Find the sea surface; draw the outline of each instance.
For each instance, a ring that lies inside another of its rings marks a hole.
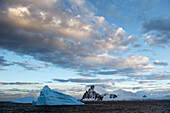
[[[30,104],[18,104],[7,102],[0,102],[0,113],[170,113],[170,100],[161,100],[155,101],[157,100],[151,101],[151,100],[149,101],[116,101],[90,102],[85,102],[84,101],[85,105],[68,106],[37,106]]]

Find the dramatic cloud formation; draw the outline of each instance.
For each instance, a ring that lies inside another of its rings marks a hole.
[[[170,78],[170,73],[168,72],[170,59],[168,59],[169,55],[168,53],[170,40],[170,28],[169,3],[168,1],[154,0],[144,0],[140,1],[124,0],[72,0],[1,0],[0,3],[0,76],[1,81],[0,84],[4,89],[10,86],[12,89],[0,92],[1,93],[0,98],[5,98],[5,94],[11,92],[13,93],[6,96],[9,98],[31,95],[25,90],[21,89],[25,87],[33,88],[35,84],[35,90],[38,86],[38,84],[49,84],[61,92],[66,92],[67,94],[78,95],[85,89],[81,88],[92,84],[94,85],[98,85],[112,89],[125,89],[133,91],[143,90],[142,87],[147,85],[149,90],[152,81],[154,81],[153,89],[159,86],[168,85]],[[14,92],[18,92],[18,95],[14,96]],[[21,81],[19,82],[7,82],[9,81]],[[59,84],[63,84],[60,90]],[[51,80],[54,78],[61,78],[59,79]],[[19,91],[24,92],[19,95]],[[36,91],[32,94],[35,95]],[[160,85],[161,81],[166,81],[161,83]],[[81,87],[75,87],[79,85]]]
[[[94,15],[93,8],[87,5],[91,3],[85,1],[77,2],[73,0],[67,1],[67,5],[64,1],[55,1],[55,0],[48,2],[46,0],[42,2],[38,1],[30,1],[28,0],[24,1],[16,0],[12,2],[7,0],[3,2],[2,8],[0,11],[1,15],[0,22],[1,28],[0,32],[1,36],[0,45],[1,47],[11,51],[14,51],[22,55],[29,55],[34,57],[35,59],[43,61],[52,63],[57,66],[74,69],[80,71],[107,69],[107,70],[118,69],[126,69],[128,68],[136,70],[146,71],[151,70],[156,68],[148,63],[149,58],[142,56],[130,56],[126,58],[122,58],[121,56],[116,56],[128,51],[130,45],[133,44],[136,39],[133,35],[128,36],[125,30],[120,27],[116,28],[107,22],[104,17]],[[25,68],[29,70],[33,70],[35,69],[29,66],[25,63],[14,63]]]
[[[169,25],[170,21],[170,17],[169,16],[167,17],[163,17],[155,19],[150,19],[152,20],[147,21],[144,23],[143,24],[144,33],[148,34],[147,39],[148,39],[148,43],[151,45],[161,45],[161,46],[163,45],[164,47],[164,44],[169,44],[170,40],[170,23]]]

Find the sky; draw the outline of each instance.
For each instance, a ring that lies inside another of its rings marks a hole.
[[[149,95],[156,96],[163,96],[170,95],[170,11],[170,0],[84,0],[5,0],[1,0],[0,3],[0,101],[8,101],[16,98],[28,96],[38,96],[40,91],[44,85],[49,85],[52,89],[80,98],[87,88],[91,85],[98,85],[103,87],[109,91],[120,89],[133,92],[142,92]]]

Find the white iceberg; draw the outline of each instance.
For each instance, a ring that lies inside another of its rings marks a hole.
[[[41,90],[40,95],[37,100],[36,105],[82,105],[85,103],[80,102],[75,98],[65,94],[58,92],[54,90],[52,90],[46,85],[47,86],[43,86],[45,87]]]
[[[34,101],[35,97],[31,97],[33,96],[29,97],[25,97],[16,99],[10,102],[13,103],[32,103]]]

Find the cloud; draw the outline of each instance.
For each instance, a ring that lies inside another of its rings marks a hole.
[[[153,54],[153,55],[157,55],[155,52],[155,51],[148,49],[140,49],[136,51],[134,51],[135,53],[138,52],[149,52]]]
[[[5,71],[7,69],[0,68],[0,71]]]
[[[140,81],[137,83],[142,84],[148,84],[148,85],[156,81]]]
[[[143,32],[149,36],[149,38],[147,38],[147,40],[148,44],[153,45],[165,46],[165,45],[169,44],[170,40],[170,23],[169,25],[170,21],[170,17],[160,17],[162,18],[151,19],[147,21],[146,20],[143,24]]]
[[[98,55],[98,57],[87,57],[83,60],[86,65],[90,68],[93,68],[97,70],[101,69],[110,70],[118,70],[113,72],[116,73],[124,71],[128,72],[132,72],[136,70],[137,71],[144,72],[151,71],[157,68],[153,66],[148,63],[151,60],[147,57],[139,56],[129,56],[125,58],[117,57],[113,57],[106,55],[108,54],[104,54],[102,55]]]
[[[107,68],[104,69],[107,71],[100,71],[96,73],[98,74],[107,75],[122,74],[127,74],[125,75],[129,74],[141,72],[150,72],[155,69],[160,67],[157,67],[153,66],[148,63],[151,60],[147,57],[139,56],[138,57],[134,56],[128,56],[128,57],[124,59],[120,58],[115,58],[115,61],[114,58],[111,60],[107,62],[109,62],[113,64],[115,66],[111,66],[115,68],[112,68],[116,70],[107,70]],[[106,65],[110,66],[109,63]]]
[[[32,63],[34,62],[25,62],[27,61],[23,62],[9,62],[6,60],[5,60],[3,56],[0,56],[0,66],[6,66],[17,65],[22,67],[26,69],[27,70],[35,70],[35,71],[40,69],[43,68],[47,67],[52,65],[53,64],[46,62],[47,63],[36,64]],[[3,71],[7,69],[0,68],[1,71]]]
[[[125,75],[129,77],[133,77],[137,79],[138,79],[142,80],[140,79],[147,80],[169,80],[170,79],[170,75],[169,72],[152,72],[154,73],[146,74],[137,73],[135,74],[136,73],[129,75]]]
[[[79,87],[73,87],[69,89],[67,89],[68,91],[77,92],[84,92],[85,90],[85,88]]]
[[[66,80],[64,79],[53,79],[54,81],[63,82],[67,82],[80,83],[110,83],[114,84],[115,80],[116,79],[108,79],[100,78],[92,79],[88,78],[90,79],[84,78],[71,78]]]
[[[28,82],[0,82],[0,85],[31,85],[42,84],[40,83],[34,82],[36,83]]]
[[[96,77],[96,75],[95,74],[83,73],[78,73],[78,75],[86,77]]]
[[[141,89],[141,87],[133,87],[132,90],[137,90]]]
[[[73,71],[77,71],[80,76],[91,77],[95,77],[99,75],[117,75],[131,77],[136,77],[135,72],[140,76],[144,76],[144,72],[150,72],[158,68],[160,68],[150,64],[150,58],[144,56],[136,55],[127,55],[127,53],[133,46],[140,47],[140,44],[136,43],[137,37],[130,35],[121,27],[117,26],[113,23],[111,24],[108,22],[106,17],[96,15],[96,9],[91,2],[87,1],[80,1],[78,2],[74,0],[65,1],[63,0],[52,0],[50,1],[46,0],[42,1],[38,0],[35,1],[31,0],[15,0],[11,2],[10,0],[6,0],[1,4],[0,15],[0,48],[3,48],[7,50],[16,52],[19,55],[27,55],[31,56],[36,60],[47,62],[57,67],[68,69],[72,69]],[[37,70],[46,66],[41,66],[33,64],[29,62],[13,62],[13,64],[20,66],[28,70]],[[71,80],[63,80],[65,83]],[[144,28],[148,27],[144,24],[143,24]],[[145,32],[149,32],[148,28]]]
[[[169,80],[170,78],[170,74],[168,73],[164,73],[166,72],[162,73],[164,72],[158,72],[145,76],[145,79],[152,80]]]
[[[94,84],[86,85],[86,88],[88,88],[92,85],[98,86],[102,87],[106,89],[111,89],[115,87],[113,85],[105,84],[101,84],[103,83],[99,84]]]
[[[169,64],[165,61],[160,62],[159,60],[155,60],[153,63],[156,65],[167,66]]]
[[[29,62],[14,62],[11,64],[20,66],[28,70],[35,70],[36,71],[42,68],[44,68],[50,66],[52,66],[48,63],[36,64]]]
[[[114,85],[115,82],[125,82],[129,80],[125,79],[111,79],[99,78],[93,79],[95,78],[72,78],[68,79],[53,79],[53,81],[64,82],[80,83],[99,83],[102,85],[104,84],[101,84],[102,83],[109,83],[106,85],[112,84],[110,85]]]
[[[9,66],[13,64],[8,63],[8,61],[4,59],[4,56],[0,56],[0,66]]]
[[[137,48],[143,46],[140,44],[135,44],[134,47]]]
[[[134,71],[138,71],[131,68],[124,68],[126,69],[121,69],[113,71],[101,71],[97,72],[97,74],[102,75],[114,75],[119,74],[130,73],[134,73]]]
[[[24,89],[13,88],[11,89],[6,89],[5,91],[17,92],[22,93],[35,93],[33,94],[38,93],[41,91],[38,89],[34,90]]]
[[[10,89],[1,89],[0,92],[0,100],[3,101],[9,101],[19,98],[31,96],[38,97],[40,90],[35,90],[21,89],[14,88]]]
[[[144,70],[151,69],[155,68],[146,62],[145,65],[141,61],[148,58],[141,56],[134,56],[123,58],[120,55],[128,51],[130,46],[134,44],[136,37],[132,36],[133,35],[128,36],[126,32],[123,28],[119,27],[116,28],[108,23],[104,16],[96,16],[94,13],[94,8],[88,1],[76,2],[74,0],[66,1],[58,1],[54,0],[50,1],[44,0],[43,2],[39,0],[33,1],[28,0],[24,1],[19,0],[15,0],[12,2],[8,0],[3,1],[2,7],[0,10],[0,32],[1,36],[0,41],[0,47],[8,50],[13,51],[20,55],[28,55],[32,56],[37,60],[48,62],[60,67],[64,68],[77,70],[81,72],[98,70],[102,69],[106,69],[110,70],[122,68],[140,68]],[[39,68],[35,66],[33,67],[26,63],[14,62],[18,65],[30,70],[34,70]]]

